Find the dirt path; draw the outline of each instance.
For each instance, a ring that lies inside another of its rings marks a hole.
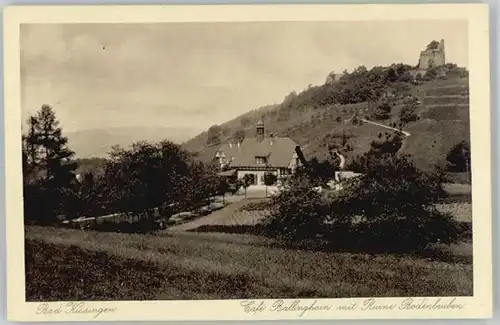
[[[364,119],[361,119],[361,121],[374,125],[375,125],[388,129],[400,132],[404,134],[407,138],[408,137],[412,135],[408,132],[400,130],[396,128],[391,127],[380,123],[378,123]]]
[[[213,212],[205,216],[200,217],[196,219],[176,226],[171,227],[166,231],[172,231],[176,232],[183,231],[188,231],[199,227],[205,225],[223,223],[223,220],[228,218],[234,213],[248,202],[248,200],[242,200],[231,204],[219,210]]]

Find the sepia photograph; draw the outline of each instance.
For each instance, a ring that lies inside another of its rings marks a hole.
[[[25,301],[40,303],[67,301],[73,313],[85,312],[79,302],[127,301],[218,300],[239,299],[244,312],[257,311],[259,300],[275,299],[271,311],[322,309],[322,298],[365,298],[356,308],[371,311],[383,309],[374,298],[405,298],[397,309],[459,309],[459,297],[474,297],[477,283],[474,279],[473,208],[479,201],[472,195],[477,173],[476,162],[482,158],[471,145],[470,28],[467,19],[366,20],[358,21],[283,21],[27,23],[19,24],[20,112],[20,160],[22,171],[22,207],[23,233]],[[56,313],[43,303],[36,314]],[[429,299],[424,297],[458,297],[451,299]]]

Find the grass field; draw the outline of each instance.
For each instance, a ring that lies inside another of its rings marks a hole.
[[[472,266],[469,258],[446,262],[403,256],[315,252],[287,249],[273,246],[271,239],[241,235],[182,233],[161,236],[89,232],[75,230],[37,227],[26,227],[26,284],[28,301],[79,300],[221,299],[308,297],[457,296],[472,295]]]

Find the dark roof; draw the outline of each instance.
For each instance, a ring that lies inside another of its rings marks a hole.
[[[209,163],[213,161],[217,152],[219,148],[219,146],[217,146],[211,145],[213,146],[206,147],[202,150],[196,153],[196,157],[200,160],[205,163]]]
[[[235,175],[237,171],[233,169],[232,170],[224,171],[217,174],[220,176],[231,176]]]
[[[246,166],[257,166],[255,157],[267,157],[268,166],[277,167],[288,167],[295,152],[295,148],[297,145],[294,141],[286,137],[267,137],[260,141],[255,138],[247,138],[240,144],[239,148],[237,144],[228,145],[230,144],[225,144],[219,147],[219,151],[224,153],[227,159],[234,158],[230,165],[231,167]]]

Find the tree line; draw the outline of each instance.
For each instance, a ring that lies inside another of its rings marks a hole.
[[[368,69],[362,65],[350,71],[345,70],[340,76],[333,72],[328,75],[324,84],[316,86],[309,85],[306,89],[298,93],[293,91],[286,95],[282,103],[262,114],[282,122],[288,120],[292,114],[300,114],[310,109],[331,105],[342,105],[368,102],[373,107],[369,117],[378,120],[386,120],[390,118],[392,108],[385,95],[389,93],[401,95],[403,98],[411,94],[411,90],[414,86],[423,82],[441,78],[468,77],[467,70],[452,63],[448,63],[441,67],[429,67],[423,75],[419,73],[414,77],[411,72],[417,67],[401,63],[397,63],[387,66],[378,66]],[[211,126],[207,132],[206,145],[219,145],[224,139],[229,137],[236,141],[243,141],[245,137],[245,129],[252,123],[247,116],[240,120],[241,124],[240,129],[233,130],[217,125]],[[404,107],[399,117],[402,125],[417,120],[416,107],[416,99],[411,97],[403,102]]]
[[[48,225],[82,216],[99,216],[112,213],[121,213],[137,216],[151,221],[159,215],[166,218],[177,211],[182,211],[206,204],[213,196],[225,193],[229,185],[224,178],[218,177],[216,165],[199,162],[191,154],[172,142],[164,141],[158,143],[136,142],[128,148],[113,147],[98,173],[84,170],[80,176],[76,172],[78,166],[75,154],[68,146],[68,142],[52,108],[44,104],[39,111],[27,120],[27,131],[22,138],[23,183],[24,197],[24,217],[26,223]]]

